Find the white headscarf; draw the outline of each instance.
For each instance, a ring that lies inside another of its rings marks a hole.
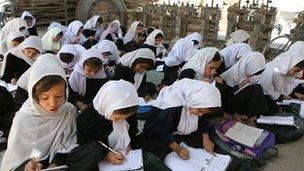
[[[5,68],[7,61],[7,57],[9,53],[10,53],[15,56],[21,59],[22,59],[31,66],[32,66],[35,61],[36,60],[38,56],[37,57],[33,59],[26,56],[23,52],[24,49],[29,48],[33,48],[37,50],[41,55],[42,51],[42,42],[41,38],[40,38],[36,36],[29,36],[28,38],[23,41],[20,45],[16,47],[11,49],[5,54],[4,59],[2,65],[1,71],[1,75],[5,74],[4,73]]]
[[[81,96],[84,96],[86,91],[86,78],[93,78],[102,79],[107,78],[107,76],[103,66],[94,76],[88,77],[84,72],[84,62],[89,59],[94,57],[102,59],[101,58],[101,54],[97,51],[93,49],[89,49],[82,54],[81,57],[80,61],[74,66],[74,70],[71,75],[69,79],[69,81],[71,88]]]
[[[252,51],[250,45],[243,43],[236,43],[226,47],[222,50],[220,52],[223,57],[223,59],[225,63],[225,67],[228,69],[233,66],[233,65],[237,63],[237,62],[242,56],[244,54]]]
[[[66,26],[64,26],[57,22],[52,22],[47,29],[48,30],[49,30],[54,27],[56,27],[60,28],[63,32],[65,35],[68,30],[68,27]]]
[[[183,109],[181,115],[180,121],[178,127],[178,134],[189,134],[197,130],[198,124],[198,116],[190,113],[188,109],[189,107],[194,108],[208,108],[221,107],[221,99],[219,90],[211,84],[204,82],[186,78],[181,80],[176,81],[173,85],[165,87],[161,90],[156,100],[152,105],[158,108],[165,109],[175,107],[183,106]]]
[[[74,44],[76,45],[66,45],[62,46],[60,50],[57,55],[59,58],[61,53],[68,53],[74,55],[73,61],[70,63],[68,63],[68,64],[61,61],[60,61],[64,69],[66,69],[73,70],[73,69],[75,65],[79,60],[81,56],[81,54],[85,52],[87,50],[84,47],[78,44]]]
[[[198,32],[194,32],[192,33],[185,37],[185,38],[190,40],[193,41],[194,41],[194,40],[198,42],[198,45],[195,46],[196,50],[197,49],[201,46],[202,40],[203,39],[201,35],[201,34],[198,33]]]
[[[197,50],[194,46],[194,42],[189,39],[183,38],[181,38],[175,43],[165,60],[165,64],[170,67],[179,65],[183,62],[187,62],[197,51]]]
[[[13,18],[12,20],[8,21],[2,29],[1,28],[0,35],[0,53],[4,56],[8,49],[7,42],[7,37],[10,33],[14,33],[15,32],[20,31],[20,28],[24,27],[25,36],[27,34],[28,34],[27,30],[27,26],[25,21],[23,19],[19,18]]]
[[[7,46],[8,50],[12,48],[13,48],[12,43],[12,42],[14,39],[22,37],[25,38],[25,37],[24,33],[20,32],[21,31],[18,31],[10,33],[7,37]]]
[[[130,26],[129,30],[127,31],[126,35],[125,35],[123,40],[124,44],[126,44],[131,41],[134,40],[135,40],[136,36],[136,30],[138,25],[143,23],[139,21],[134,21]]]
[[[207,48],[200,49],[187,63],[183,66],[182,71],[186,69],[192,69],[196,72],[195,79],[198,80],[203,80],[204,78],[204,74],[206,65],[211,61],[217,52],[219,53],[219,51],[217,48],[209,47],[205,47]]]
[[[54,27],[52,28],[46,32],[42,38],[41,38],[43,42],[43,50],[48,51],[54,51],[52,50],[59,51],[60,49],[60,41],[55,43],[53,39],[61,32],[63,31],[61,29],[57,27]]]
[[[139,102],[137,92],[133,85],[126,81],[122,80],[116,81],[110,81],[106,83],[102,86],[93,100],[93,105],[100,115],[104,116],[105,118],[109,120],[114,111],[120,109],[139,105]],[[130,142],[130,138],[128,133],[129,125],[125,120],[121,122],[112,122],[113,128],[112,133],[108,136],[109,146],[115,150],[121,151],[125,151]]]
[[[121,28],[121,24],[119,20],[117,19],[112,22],[116,22],[117,23],[119,27],[118,28],[118,37],[123,38],[123,32]]]
[[[32,25],[27,27],[30,28],[31,28],[35,26],[36,22],[36,18],[28,11],[23,11],[22,15],[21,16],[21,20],[22,18],[25,22],[25,17],[30,17],[34,20],[32,20]]]
[[[94,39],[98,39],[101,35],[103,31],[103,29],[101,25],[97,27],[96,28],[96,24],[97,20],[102,16],[98,15],[95,15],[88,20],[87,21],[84,26],[84,29],[89,29],[95,31],[96,31],[95,34]]]
[[[289,88],[285,88],[286,81],[290,79],[294,79],[294,77],[287,76],[288,71],[293,67],[303,60],[304,60],[304,43],[303,41],[299,41],[290,46],[289,50],[283,53],[278,56],[272,61],[268,63],[267,63],[265,71],[258,77],[259,82],[263,89],[265,94],[269,95],[273,98],[272,99],[276,100],[284,93],[284,89],[288,90],[292,90]],[[285,95],[292,93],[290,92],[285,92],[286,94]]]
[[[71,150],[71,148],[75,147],[76,141],[76,109],[72,104],[65,102],[56,113],[50,114],[39,105],[32,97],[33,86],[44,77],[52,75],[60,75],[65,81],[65,74],[63,69],[58,64],[52,63],[45,63],[45,65],[34,65],[30,74],[28,87],[29,93],[29,98],[23,105],[19,111],[17,112],[12,125],[8,141],[8,147],[4,156],[1,167],[1,171],[11,171],[27,160],[33,157],[37,158],[39,160],[46,160],[49,156],[51,161],[56,151],[63,149]],[[53,55],[47,54],[42,57],[49,58],[57,58]],[[68,94],[68,89],[66,89],[66,97]]]
[[[81,35],[77,36],[79,29],[84,25],[78,20],[76,20],[72,22],[68,25],[68,30],[65,34],[63,38],[63,43],[64,45],[69,44],[81,44],[85,42],[86,40],[85,36],[82,33]],[[78,43],[74,43],[74,41],[75,41],[77,37],[78,37],[80,36],[80,41]]]
[[[156,35],[161,34],[164,36],[164,33],[159,29],[155,29],[154,31],[149,34],[145,42],[143,43],[154,47],[156,47],[156,56],[157,56],[162,52],[166,49],[165,48],[162,43],[161,43],[157,45],[155,45],[155,39]]]
[[[132,67],[134,61],[139,58],[149,59],[153,60],[154,63],[155,61],[155,54],[150,49],[146,48],[140,48],[140,49],[127,53],[124,55],[119,59],[119,63],[124,66],[126,66],[130,68]],[[142,73],[140,73],[136,72],[134,77],[134,81],[135,81],[133,85],[134,85],[137,90],[140,86],[144,76],[145,72],[145,71]]]
[[[235,43],[242,43],[247,40],[251,37],[245,30],[239,29],[241,30],[236,30],[235,32],[231,33],[230,37],[232,37],[227,41],[226,45],[228,46],[231,45]]]
[[[105,39],[109,33],[111,36],[113,41],[116,42],[116,35],[115,35],[117,32],[119,28],[119,26],[117,22],[116,21],[112,21],[108,26],[108,28],[102,33],[100,37],[99,42]]]
[[[111,41],[107,40],[102,40],[102,41],[92,47],[92,49],[95,49],[99,51],[100,53],[101,54],[105,52],[109,52],[112,54],[106,58],[103,55],[102,61],[103,59],[103,64],[105,64],[109,61],[116,61],[114,62],[118,63],[119,57],[120,52],[119,51],[115,43]]]
[[[240,85],[245,78],[251,77],[256,73],[264,69],[265,69],[266,61],[265,63],[265,58],[262,53],[256,52],[251,52],[244,54],[242,58],[233,66],[228,70],[222,74],[221,73],[221,78],[226,81],[227,85],[231,87],[233,87],[237,85]],[[255,80],[250,80],[253,81]]]

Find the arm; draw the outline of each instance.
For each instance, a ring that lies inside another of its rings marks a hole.
[[[194,79],[195,78],[195,74],[196,74],[194,70],[189,68],[184,70],[180,73],[179,77],[179,81],[180,80],[184,78]]]

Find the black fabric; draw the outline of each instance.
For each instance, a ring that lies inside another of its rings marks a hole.
[[[14,98],[16,105],[17,110],[19,110],[23,104],[28,98],[28,92],[24,89],[18,86],[15,94]]]
[[[93,46],[99,42],[95,40],[93,40],[87,39],[83,44],[82,42],[82,46],[86,49],[89,49]]]
[[[194,79],[196,74],[196,73],[193,69],[189,68],[190,69],[186,69],[181,72],[179,76],[179,80],[183,79],[184,78]]]
[[[29,68],[30,68],[30,65],[24,61],[24,60],[17,57],[10,53],[7,55],[7,59],[6,64],[4,69],[4,73],[1,78],[1,80],[6,81],[4,82],[10,83],[13,78],[19,79],[20,76]]]
[[[217,84],[217,86],[221,93],[222,102],[222,106],[225,112],[229,114],[231,114],[236,113],[246,115],[249,117],[258,117],[259,115],[267,113],[269,110],[268,108],[266,99],[264,95],[262,87],[258,84],[253,85],[245,88],[235,95],[233,94],[238,88],[237,86],[233,88],[229,86],[224,82],[222,85]]]
[[[92,104],[90,104],[87,108],[87,109],[82,112],[81,115],[78,116],[77,121],[77,140],[80,145],[87,143],[91,141],[101,141],[107,145],[108,145],[108,137],[111,133],[113,130],[112,121],[108,120],[103,116],[98,113],[94,108]],[[135,136],[138,132],[136,115],[134,114],[126,119],[130,127],[129,130],[129,134],[131,141],[131,145],[133,148],[133,141],[135,137]],[[102,149],[106,152],[108,150],[106,149]]]
[[[93,36],[94,38],[96,31],[89,29],[83,29],[85,30],[81,33],[87,38],[91,36]]]
[[[28,28],[29,35],[36,36],[38,36],[38,32],[37,31],[36,26],[31,27],[33,28]]]
[[[154,54],[156,57],[157,48],[155,46],[147,45],[149,44],[144,44],[140,47],[143,48],[147,48],[151,50]]]
[[[115,40],[113,40],[112,35],[110,33],[106,35],[108,36],[105,37],[105,40],[109,40],[110,41],[115,42]]]
[[[142,45],[144,41],[137,42],[134,40],[133,40],[125,44],[124,45],[124,51],[127,52],[131,52],[140,48]]]
[[[219,76],[226,71],[228,70],[225,68],[225,62],[223,61],[220,66],[217,70],[217,71],[215,76]]]
[[[184,62],[179,65],[170,67],[165,64],[163,68],[164,76],[163,80],[161,82],[162,84],[167,85],[171,85],[177,80],[178,76],[178,72],[179,68],[182,68],[185,63],[186,62]]]
[[[290,95],[291,98],[297,99],[297,96],[296,98],[295,93],[297,93],[304,94],[304,84],[300,84],[295,87]]]
[[[13,119],[15,115],[16,110],[13,98],[10,92],[8,92],[6,88],[1,86],[0,87],[0,130],[4,132],[3,138],[4,137],[8,138],[10,128],[12,124]]]

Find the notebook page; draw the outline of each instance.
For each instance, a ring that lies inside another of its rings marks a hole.
[[[262,116],[257,119],[257,123],[268,124],[286,125],[293,125],[295,124],[294,119],[294,117],[292,116],[285,116],[287,117],[281,116]]]
[[[138,169],[142,167],[143,167],[143,159],[142,150],[140,149],[136,150],[133,150],[129,152],[124,161],[121,165],[113,165],[108,162],[104,161],[101,161],[99,164],[99,170],[102,171],[113,171],[118,170],[131,170]]]
[[[234,126],[228,129],[228,131],[224,134],[228,137],[233,140],[249,147],[253,147],[256,142],[261,135],[263,131],[264,130],[248,126],[239,122],[237,122]]]

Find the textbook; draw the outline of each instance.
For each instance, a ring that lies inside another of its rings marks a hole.
[[[99,170],[102,171],[122,171],[122,170],[126,171],[131,170],[135,170],[142,169],[143,167],[143,154],[141,149],[136,149],[138,150],[131,150],[126,157],[123,163],[119,165],[113,165],[110,163],[106,161],[101,161],[99,164]]]
[[[194,148],[187,146],[186,148],[188,149],[190,153],[190,157],[188,160],[184,160],[178,157],[178,156],[174,151],[168,154],[165,159],[164,162],[168,167],[174,171],[225,171],[228,166],[232,158],[228,155],[216,154],[216,156],[210,153],[203,149],[199,148]]]
[[[281,125],[294,126],[295,124],[294,117],[292,116],[262,116],[262,115],[257,119],[257,123],[262,124],[268,124],[273,125],[273,124],[277,125]]]

